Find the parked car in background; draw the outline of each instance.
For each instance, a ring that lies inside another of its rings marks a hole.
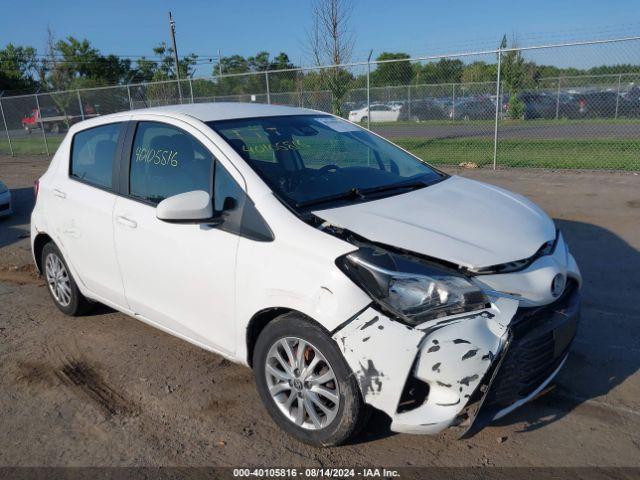
[[[617,92],[613,91],[600,91],[598,92],[589,92],[576,95],[578,103],[579,116],[585,118],[613,118],[615,115],[617,102],[619,108],[619,98]]]
[[[63,114],[58,109],[46,107],[48,108],[34,109],[23,117],[21,121],[23,127],[29,134],[33,129],[43,128],[46,132],[59,133],[66,131],[70,125],[80,120],[82,118]]]
[[[350,111],[348,118],[350,121],[358,123],[366,123],[368,119],[372,122],[390,122],[397,121],[400,116],[401,104],[396,104],[390,105],[388,104],[376,103],[370,105],[370,114],[369,109],[365,106],[360,109]]]
[[[12,198],[10,190],[7,187],[1,180],[0,183],[0,217],[4,217],[10,215],[12,212]]]
[[[468,435],[542,394],[565,363],[579,320],[581,273],[563,237],[551,218],[525,197],[475,180],[448,175],[375,134],[343,119],[313,110],[263,104],[201,103],[129,111],[92,119],[71,128],[38,184],[36,202],[31,218],[31,246],[37,269],[44,275],[52,301],[66,315],[82,315],[98,301],[164,331],[252,368],[260,399],[280,428],[302,441],[321,447],[343,443],[364,426],[370,406],[388,415],[391,431],[431,435],[451,426],[466,427]],[[73,334],[82,335],[91,325],[85,321]]]
[[[523,103],[524,109],[521,118],[525,120],[536,119],[577,118],[579,115],[579,104],[577,99],[572,95],[564,93],[558,94],[553,94],[534,92],[524,92],[518,94],[516,98]],[[506,103],[503,103],[503,111],[506,117],[510,117],[510,99],[507,99]]]
[[[432,99],[422,99],[420,100],[413,100],[402,105],[400,109],[399,120],[422,121],[447,119],[447,116],[445,110],[441,104]]]
[[[630,117],[640,117],[640,86],[634,85],[626,92],[620,96],[619,105],[618,107],[619,111],[619,116]]]
[[[457,120],[477,120],[490,119],[495,117],[495,103],[489,97],[472,97],[460,100],[453,106],[451,108],[449,112],[449,118]]]

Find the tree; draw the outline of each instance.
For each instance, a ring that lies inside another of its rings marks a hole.
[[[464,65],[462,61],[458,59],[449,59],[442,58],[438,62],[425,64],[419,71],[420,77],[420,83],[427,84],[450,83],[459,83],[462,79],[464,69]]]
[[[375,69],[371,74],[371,81],[372,85],[377,86],[406,85],[411,83],[414,73],[412,65],[409,61],[395,61],[393,62],[387,62],[378,64]],[[410,59],[409,55],[405,53],[398,53],[382,52],[376,59],[378,61],[399,60]]]
[[[38,62],[36,58],[36,50],[32,47],[16,46],[9,42],[4,49],[0,49],[0,91],[7,90],[24,90],[34,88],[37,84],[35,77],[37,73]]]
[[[354,77],[345,70],[340,65],[350,61],[355,39],[354,35],[350,27],[350,20],[353,8],[349,0],[314,0],[312,7],[312,26],[308,34],[309,50],[316,66],[332,65],[332,68],[325,68],[320,71],[321,80],[332,93],[332,109],[334,114],[342,116],[342,102],[344,97],[349,89],[349,83]]]
[[[44,62],[43,74],[46,85],[52,90],[59,90],[119,84],[125,82],[132,75],[131,59],[122,59],[114,55],[103,56],[98,49],[94,48],[87,39],[79,40],[72,36],[56,41],[50,30],[48,36],[47,57]]]
[[[488,64],[483,61],[475,61],[464,68],[462,75],[462,82],[467,83],[486,82],[495,81],[497,72],[497,64]]]

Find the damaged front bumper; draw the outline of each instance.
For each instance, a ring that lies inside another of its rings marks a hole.
[[[522,308],[518,300],[499,296],[491,298],[491,306],[481,311],[434,320],[412,328],[393,320],[370,306],[333,335],[357,379],[366,403],[386,413],[391,419],[391,430],[398,432],[428,434],[456,425],[465,427],[464,435],[470,435],[491,421],[501,417],[538,395],[562,367],[577,326],[580,301],[578,281],[573,279],[568,282],[562,295],[555,301],[542,307]]]

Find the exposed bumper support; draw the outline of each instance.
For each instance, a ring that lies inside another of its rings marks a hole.
[[[368,308],[351,322],[335,333],[334,337],[359,383],[365,402],[383,411],[392,418],[392,431],[411,433],[435,433],[464,421],[469,427],[464,435],[469,436],[492,420],[503,416],[533,398],[546,387],[563,365],[576,327],[579,310],[579,295],[577,286],[552,304],[534,309],[518,309],[518,301],[506,298],[494,298],[491,307],[478,312],[435,320],[413,329],[383,315],[373,308]],[[400,409],[401,398],[410,378],[427,385],[425,397],[409,410]],[[535,358],[537,348],[553,358],[542,361]],[[531,370],[523,373],[516,370],[519,364]],[[527,367],[527,357],[534,363]]]

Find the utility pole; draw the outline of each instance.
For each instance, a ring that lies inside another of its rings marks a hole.
[[[182,92],[180,83],[179,68],[178,54],[176,45],[175,34],[175,22],[173,19],[172,14],[169,10],[169,17],[170,33],[172,44],[174,59],[175,70],[178,89],[179,98],[181,103],[183,103]]]
[[[219,48],[217,52],[218,54],[218,65],[219,75],[222,76],[223,72],[222,73],[221,55],[221,51]]]

